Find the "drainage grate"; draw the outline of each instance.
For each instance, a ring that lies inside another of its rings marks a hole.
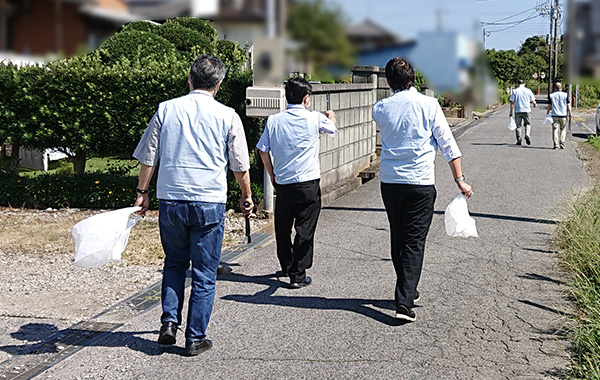
[[[161,281],[156,283],[93,317],[87,322],[79,322],[66,330],[58,333],[43,342],[33,345],[26,351],[0,364],[0,379],[23,380],[28,380],[39,374],[80,350],[84,347],[91,344],[105,334],[112,332],[121,327],[124,323],[112,323],[96,321],[101,317],[110,317],[116,320],[124,320],[149,311],[160,304],[161,288]],[[269,233],[253,233],[252,238],[252,243],[242,249],[226,250],[221,254],[221,263],[227,263],[253,250],[274,236]],[[189,271],[186,280],[186,288],[191,282]]]
[[[124,325],[122,324],[98,322],[90,321],[92,322],[81,322],[74,325],[66,330],[59,332],[47,340],[38,344],[32,345],[26,352],[0,363],[0,379],[23,380],[30,379],[39,374],[80,350],[85,346],[90,344],[104,335],[113,331]]]

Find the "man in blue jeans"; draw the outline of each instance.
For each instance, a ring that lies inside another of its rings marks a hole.
[[[159,344],[171,345],[175,343],[177,328],[181,325],[186,273],[191,261],[192,285],[185,332],[185,354],[190,356],[197,355],[211,348],[213,343],[205,337],[214,302],[216,278],[220,258],[226,208],[228,168],[232,170],[241,189],[240,207],[245,214],[249,214],[253,207],[250,188],[248,148],[241,120],[234,110],[216,101],[214,97],[220,87],[226,71],[224,64],[220,59],[202,54],[192,64],[188,80],[190,91],[187,95],[161,103],[151,120],[133,155],[141,164],[135,205],[141,207],[140,214],[144,216],[149,206],[148,187],[155,169],[158,164],[157,196],[160,200],[159,207],[159,222],[160,234],[165,256],[161,295],[162,303],[161,327],[158,340]]]

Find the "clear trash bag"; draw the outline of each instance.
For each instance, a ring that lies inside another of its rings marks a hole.
[[[469,215],[466,196],[460,193],[449,204],[445,211],[445,226],[447,234],[452,237],[458,236],[463,237],[478,237],[475,220]]]
[[[508,129],[512,131],[517,129],[517,126],[514,117],[510,117],[510,119],[508,125],[507,124]]]
[[[544,125],[551,124],[553,123],[553,119],[551,115],[549,114],[547,114],[544,119],[543,124]]]
[[[119,261],[128,241],[130,230],[142,217],[138,214],[131,215],[140,210],[140,207],[129,207],[95,215],[77,223],[72,229],[72,235],[75,240],[75,250],[76,252],[74,264],[79,267],[86,268],[92,268],[99,267],[113,261]]]

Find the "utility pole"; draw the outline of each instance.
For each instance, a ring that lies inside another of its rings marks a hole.
[[[63,49],[63,36],[62,21],[63,23],[62,16],[62,11],[61,0],[55,0],[54,2],[55,8],[54,6],[55,16],[55,51],[58,55]]]
[[[560,16],[560,0],[555,0],[555,13],[554,17],[555,21],[554,26],[554,76],[554,82],[556,82],[558,78],[558,62],[559,48],[558,27]]]
[[[485,29],[483,29],[483,34],[484,48],[484,52],[487,48],[486,49],[486,44],[487,36],[488,38],[491,34],[490,32]]]
[[[553,30],[554,12],[554,8],[552,5],[550,12],[550,27],[549,34],[547,39],[548,49],[548,63],[549,67],[548,72],[548,95],[550,95],[552,91],[552,81],[553,77],[552,73],[553,73],[552,69],[553,51],[553,41],[552,36]]]

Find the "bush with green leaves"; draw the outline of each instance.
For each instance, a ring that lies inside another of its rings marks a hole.
[[[0,92],[5,95],[0,100],[0,139],[19,145],[38,149],[57,148],[69,155],[78,175],[84,175],[85,161],[91,156],[130,155],[133,151],[160,102],[188,93],[187,77],[192,60],[201,53],[209,53],[220,57],[228,67],[228,73],[216,99],[234,108],[243,119],[249,147],[254,147],[260,136],[263,121],[245,118],[245,90],[252,82],[252,73],[244,68],[248,55],[237,43],[217,40],[217,32],[207,21],[188,17],[170,20],[162,25],[145,22],[136,22],[125,26],[93,53],[47,64],[43,67],[27,67],[18,69],[9,65],[0,65]],[[257,155],[251,154],[251,179],[257,183],[262,183],[262,165]],[[40,204],[33,192],[26,204]]]
[[[149,32],[132,29],[115,34],[102,44],[95,54],[100,55],[105,63],[109,64],[120,61],[125,58],[134,61],[145,58],[152,57],[156,58],[175,53],[178,49],[169,40],[154,32]]]
[[[42,174],[34,176],[13,176],[6,172],[0,171],[0,206],[39,208],[39,209],[68,207],[75,208],[98,208],[105,209],[131,207],[136,197],[135,188],[137,184],[137,177],[116,175],[103,172],[95,172],[87,173],[81,176],[72,175]],[[150,186],[151,208],[156,209],[159,204],[154,192],[155,186]]]

